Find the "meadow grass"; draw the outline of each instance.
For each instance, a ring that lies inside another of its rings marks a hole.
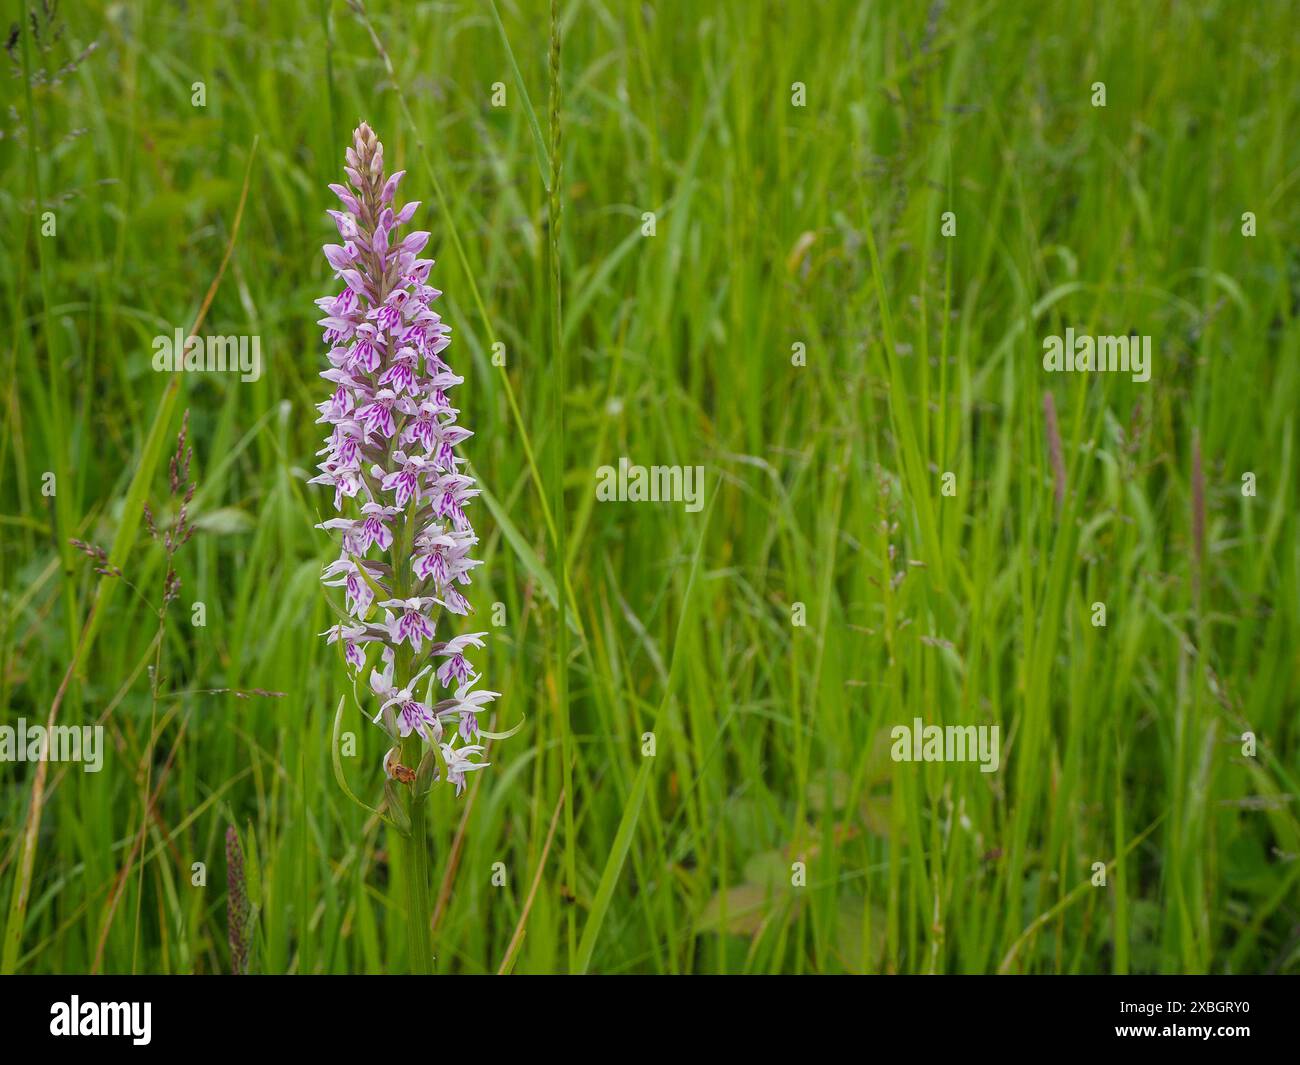
[[[381,972],[405,965],[398,854],[386,828],[336,787],[331,749],[345,672],[318,634],[333,622],[320,592],[329,494],[310,486],[324,350],[312,300],[331,289],[320,251],[350,129],[368,120],[423,209],[471,438],[464,449],[488,493],[475,515],[485,561],[469,593],[488,641],[496,730],[527,720],[460,800],[437,788],[428,817],[438,972],[1300,972],[1298,403],[1300,398],[1297,19],[1287,4],[950,3],[515,2],[220,4],[82,3],[49,16],[25,0],[0,83],[4,434],[0,440],[0,699],[5,721],[105,724],[105,770],[0,764],[0,909],[7,915],[2,968],[22,972],[227,972],[226,827],[240,830],[256,920],[253,972]],[[177,556],[182,595],[158,623],[165,553],[143,533],[143,505],[170,516],[165,466],[188,409],[198,532]],[[1065,331],[1153,336],[1152,380],[1043,372],[1041,340]],[[1002,768],[891,761],[888,730],[912,722],[1000,725]],[[260,336],[262,376],[155,374],[150,342],[198,322],[197,334]],[[595,502],[595,470],[619,461],[706,467],[706,505]],[[358,753],[339,762],[359,798],[378,804],[383,735],[345,708]],[[108,547],[125,579],[99,578],[69,537]]]

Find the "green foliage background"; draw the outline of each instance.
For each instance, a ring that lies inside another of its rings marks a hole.
[[[44,721],[63,681],[62,724],[103,722],[109,744],[98,775],[50,765],[38,826],[30,815],[36,773],[26,763],[0,765],[0,903],[7,915],[4,967],[22,972],[227,972],[226,826],[238,826],[255,875],[253,969],[263,973],[400,970],[406,964],[390,841],[383,827],[335,786],[330,736],[345,674],[320,637],[329,493],[309,487],[324,363],[313,299],[331,289],[321,244],[350,129],[362,118],[424,206],[460,401],[475,433],[465,449],[496,504],[473,514],[486,562],[470,592],[479,620],[500,602],[484,683],[503,692],[495,727],[527,718],[460,802],[438,789],[430,813],[439,972],[1290,972],[1300,970],[1299,538],[1296,536],[1300,167],[1297,8],[1283,1],[770,4],[759,0],[566,0],[560,7],[562,315],[556,348],[547,257],[551,12],[544,2],[370,3],[367,25],[342,1],[64,4],[13,37],[0,77],[0,703],[5,724]],[[190,327],[231,247],[202,334],[260,336],[265,372],[254,384],[211,375],[166,378],[150,369],[152,337]],[[171,515],[165,465],[186,408],[199,530],[176,558],[183,589],[160,630],[164,552],[144,533],[141,505]],[[1151,382],[1043,373],[1041,338],[1078,333],[1152,335]],[[892,763],[888,730],[910,722],[1000,724],[1003,767]],[[704,465],[712,506],[595,503],[595,467],[638,463]],[[353,791],[376,804],[382,735],[346,709],[360,752],[342,761]],[[69,536],[111,547],[125,578],[100,580]],[[1059,519],[1043,397],[1059,418],[1064,483]],[[554,590],[566,586],[566,647]]]

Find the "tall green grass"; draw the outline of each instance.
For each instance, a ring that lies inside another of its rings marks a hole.
[[[1300,970],[1298,401],[1300,397],[1297,27],[1287,4],[938,3],[821,4],[472,0],[407,5],[307,0],[261,5],[69,4],[53,25],[30,0],[0,87],[4,433],[0,440],[0,722],[104,723],[108,746],[104,771],[0,763],[0,907],[6,915],[4,967],[22,972],[227,972],[225,832],[240,830],[257,924],[253,972],[382,972],[406,951],[395,855],[384,825],[337,789],[330,750],[344,673],[323,640],[326,493],[310,488],[323,357],[312,299],[328,290],[325,212],[353,124],[370,121],[430,227],[474,469],[490,493],[476,518],[485,557],[470,598],[493,638],[482,666],[500,700],[495,728],[527,720],[460,801],[437,790],[429,813],[438,972],[1235,972]],[[164,553],[141,533],[142,506],[166,515],[166,456],[188,408],[199,531],[177,558],[184,589],[157,637]],[[1065,330],[1153,336],[1152,380],[1043,373],[1041,338]],[[200,334],[261,336],[262,379],[153,373],[150,340],[200,319]],[[888,729],[918,717],[935,724],[999,724],[1002,768],[890,761]],[[706,467],[705,507],[595,502],[595,470],[619,461]],[[344,712],[358,755],[341,760],[350,788],[377,806],[382,734]],[[110,547],[125,580],[102,579],[66,544],[74,536]],[[1063,479],[1042,411],[1054,399]]]

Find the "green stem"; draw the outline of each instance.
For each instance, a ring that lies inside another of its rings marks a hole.
[[[405,891],[409,973],[427,976],[434,972],[430,928],[431,917],[427,825],[428,797],[416,798],[412,789],[409,812],[411,828],[410,836],[400,837],[401,872],[405,882]],[[414,733],[402,743],[402,765],[418,766],[421,755],[420,737]]]

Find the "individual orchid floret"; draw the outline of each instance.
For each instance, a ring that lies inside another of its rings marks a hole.
[[[477,676],[466,685],[457,688],[454,710],[458,713],[460,734],[467,740],[478,733],[477,714],[484,706],[498,698],[500,693],[483,690],[470,690],[477,679]]]
[[[449,743],[440,744],[443,760],[447,767],[447,781],[455,785],[457,796],[463,792],[465,785],[464,773],[487,768],[491,763],[475,762],[470,759],[471,755],[483,753],[484,749],[481,745],[467,745],[456,749]]]
[[[443,687],[450,687],[453,678],[459,683],[464,683],[469,677],[477,675],[463,654],[466,647],[481,647],[485,646],[480,638],[487,633],[481,633],[464,634],[434,648],[433,653],[448,659],[437,669],[436,676]]]

